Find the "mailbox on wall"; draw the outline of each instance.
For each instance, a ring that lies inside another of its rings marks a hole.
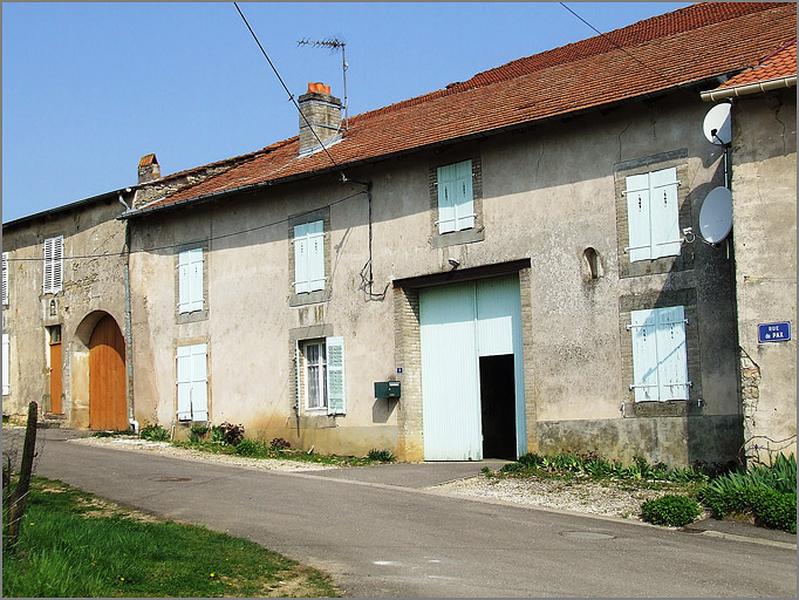
[[[384,382],[375,382],[374,387],[375,397],[379,399],[399,399],[401,395],[401,385],[399,381],[386,381]]]

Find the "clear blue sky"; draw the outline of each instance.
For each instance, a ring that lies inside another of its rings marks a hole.
[[[257,149],[298,132],[298,116],[230,3],[52,4],[4,3],[2,33],[3,221],[136,183],[136,161],[145,153],[156,152],[164,174]],[[508,61],[592,36],[593,32],[556,3],[340,3],[244,3],[240,5],[294,93],[303,93],[308,81],[330,82],[336,95],[341,95],[340,59],[329,51],[297,47],[298,39],[337,36],[347,41],[350,115],[437,89]],[[675,9],[689,3],[574,3],[569,5],[602,32]]]

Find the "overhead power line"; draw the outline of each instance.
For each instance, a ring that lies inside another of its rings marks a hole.
[[[188,245],[210,241],[215,241],[249,233],[277,225],[288,223],[290,219],[313,213],[321,209],[333,207],[359,195],[366,194],[366,189],[348,195],[327,204],[287,217],[240,230],[179,243],[148,247],[136,250],[136,252],[152,252],[171,249]],[[116,258],[128,255],[130,251],[64,256],[62,260],[73,260],[103,258]],[[8,257],[7,262],[37,262],[43,260],[43,257],[34,257],[14,258]]]
[[[294,96],[286,84],[282,76],[264,48],[256,34],[240,8],[237,1],[234,5],[239,14],[269,65],[283,87],[291,101],[295,106],[300,115],[321,147],[335,167],[339,166],[336,162],[315,131],[306,117],[301,110]]]
[[[561,6],[593,31],[605,39],[615,47],[647,69],[659,76],[662,79],[671,85],[677,85],[671,81],[662,73],[652,67],[628,51],[623,47],[612,40],[612,38],[597,28],[573,10],[563,2],[558,2]]]

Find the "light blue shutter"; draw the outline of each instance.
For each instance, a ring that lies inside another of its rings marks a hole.
[[[650,208],[652,247],[652,259],[664,256],[675,256],[680,254],[681,247],[678,208],[678,185],[676,167],[650,172]]]
[[[344,344],[343,337],[326,337],[327,373],[328,415],[345,414],[345,381],[344,358]]]
[[[307,224],[294,226],[294,248],[295,270],[294,279],[295,277],[295,293],[305,293],[309,291],[308,280],[308,253]]]
[[[659,400],[658,364],[657,335],[658,326],[656,313],[652,310],[641,310],[631,312],[631,319],[630,328],[632,340],[635,402]]]
[[[657,345],[659,364],[658,374],[659,382],[659,400],[689,399],[684,307],[682,306],[657,309],[658,328],[657,333]]]
[[[8,334],[2,334],[2,395],[8,395],[10,392],[10,346]]]
[[[188,261],[189,299],[188,312],[203,310],[203,248],[196,248],[188,251]]]
[[[448,165],[437,168],[437,175],[438,197],[438,226],[439,234],[441,234],[455,231],[456,225],[455,202],[455,189],[454,165]]]
[[[321,220],[307,224],[308,271],[308,291],[324,290],[325,284],[324,236],[324,222]]]
[[[178,420],[183,421],[191,420],[191,390],[192,384],[191,377],[192,373],[191,354],[191,346],[179,346],[177,349],[177,395],[178,402],[177,409],[177,416]]]
[[[199,344],[191,347],[191,397],[192,421],[208,421],[207,364],[207,344]]]
[[[191,311],[191,300],[190,251],[181,251],[178,257],[178,309],[179,313],[185,313]]]
[[[456,230],[461,230],[473,228],[475,219],[474,212],[473,186],[472,177],[472,161],[468,160],[452,166],[456,169],[457,178],[453,186],[456,192],[454,196],[456,204],[455,205]]]
[[[301,405],[300,402],[301,374],[301,364],[299,343],[297,340],[295,343],[294,357],[295,375],[295,410],[299,411]]]
[[[650,197],[649,174],[626,176],[626,190],[628,221],[629,245],[627,249],[630,262],[645,260],[652,258],[651,253]]]

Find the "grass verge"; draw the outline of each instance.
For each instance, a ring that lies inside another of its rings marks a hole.
[[[338,596],[338,592],[327,576],[249,541],[210,531],[206,528],[163,520],[129,509],[55,481],[36,478],[33,483],[20,541],[14,553],[6,552],[3,557],[3,596],[8,597],[304,597]]]

